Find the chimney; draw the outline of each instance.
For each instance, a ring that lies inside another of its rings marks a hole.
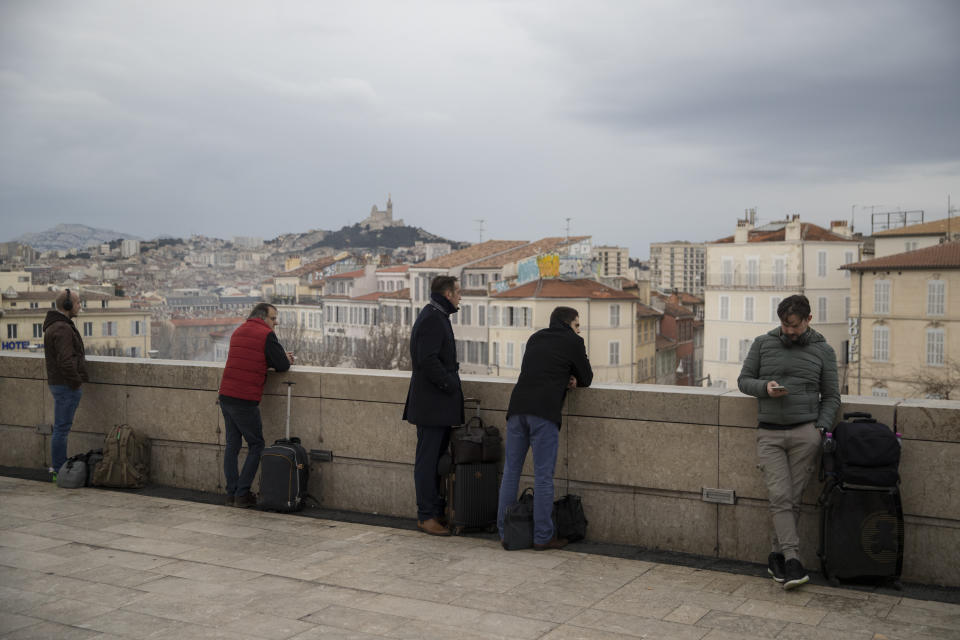
[[[801,239],[801,231],[802,227],[799,214],[793,214],[790,218],[785,227],[785,241],[790,242],[799,242]]]
[[[735,233],[735,243],[740,244],[748,242],[750,230],[754,228],[749,219],[737,219],[737,227]]]
[[[834,220],[830,222],[830,231],[846,238],[852,238],[852,230],[850,229],[849,222],[845,220]]]

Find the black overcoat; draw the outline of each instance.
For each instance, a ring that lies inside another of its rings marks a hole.
[[[410,346],[412,370],[403,418],[414,424],[424,426],[447,426],[464,424],[463,397],[459,375],[455,340],[448,313],[436,302],[431,301],[421,311],[411,330]]]
[[[522,362],[520,375],[512,393],[507,415],[534,415],[560,425],[562,405],[571,374],[577,378],[577,387],[587,387],[592,383],[593,373],[586,353],[583,339],[566,323],[556,322],[549,327],[536,332],[528,339]]]

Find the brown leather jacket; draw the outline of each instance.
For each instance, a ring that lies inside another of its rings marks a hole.
[[[74,389],[79,388],[82,383],[89,380],[84,353],[84,346],[80,333],[70,318],[56,310],[49,310],[43,324],[45,361],[47,373],[47,381],[49,385],[67,385]]]

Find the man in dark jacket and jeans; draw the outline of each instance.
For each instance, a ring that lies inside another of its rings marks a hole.
[[[558,450],[562,405],[568,388],[587,387],[592,383],[593,374],[579,330],[579,314],[574,308],[559,306],[551,314],[549,327],[536,332],[528,340],[524,354],[519,378],[511,396],[507,416],[504,468],[499,496],[497,522],[501,540],[504,535],[504,515],[507,508],[517,500],[520,476],[528,448],[532,450],[534,461],[534,550],[561,548],[567,544],[567,540],[556,536],[551,516],[553,504],[553,479]]]
[[[757,439],[757,466],[762,471],[767,488],[773,525],[772,550],[768,558],[768,573],[788,591],[810,580],[799,558],[798,522],[802,493],[812,474],[820,447],[822,430],[831,430],[840,403],[836,355],[822,335],[808,327],[811,319],[809,302],[804,295],[794,295],[784,299],[776,309],[782,325],[754,339],[738,380],[739,391],[759,398],[759,421]]]
[[[81,385],[89,380],[86,366],[84,345],[80,334],[73,322],[82,309],[81,301],[77,293],[67,289],[56,296],[55,309],[48,311],[43,324],[44,350],[48,385],[54,400],[54,421],[51,442],[51,473],[55,480],[57,472],[66,460],[68,437],[82,394]]]
[[[431,298],[421,311],[411,330],[410,345],[412,370],[403,419],[417,426],[417,442],[414,467],[418,528],[431,535],[450,535],[449,529],[441,522],[446,505],[440,494],[440,477],[437,470],[439,458],[449,445],[451,426],[462,424],[464,420],[463,399],[454,336],[449,316],[458,310],[462,290],[454,276],[436,276],[431,283]]]
[[[226,505],[244,508],[256,505],[257,499],[251,488],[265,444],[259,407],[268,369],[283,372],[289,370],[295,356],[283,349],[274,332],[277,321],[277,308],[267,303],[258,303],[251,312],[246,322],[237,328],[231,336],[228,355],[219,390],[219,403],[224,418],[225,436],[224,472],[226,483]],[[238,472],[238,456],[243,440],[247,441],[248,451],[242,470]]]

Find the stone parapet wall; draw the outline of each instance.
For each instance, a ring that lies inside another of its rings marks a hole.
[[[589,539],[764,563],[769,545],[765,487],[755,466],[756,401],[735,391],[650,385],[599,385],[571,392],[564,414],[556,481],[557,492],[582,494],[590,523]],[[285,374],[270,374],[261,406],[267,443],[283,435],[286,406],[286,381],[294,381],[291,428],[307,448],[333,451],[333,462],[313,463],[310,492],[329,508],[413,517],[415,510],[412,467],[416,430],[401,419],[409,374],[398,372],[296,367]],[[216,401],[222,364],[94,357],[70,440],[70,454],[101,446],[103,436],[114,424],[129,423],[153,440],[152,481],[161,484],[207,491],[222,491],[223,422]],[[904,580],[960,587],[960,402],[844,396],[843,411],[865,410],[903,434],[902,488],[906,525]],[[49,465],[49,434],[53,411],[42,355],[0,355],[0,465],[41,468]],[[465,376],[464,394],[481,399],[483,419],[503,429],[512,382],[495,378]],[[807,490],[801,521],[804,563],[815,568],[818,512],[814,504],[821,486],[815,480]],[[703,487],[735,490],[736,505],[720,505],[701,501]],[[533,483],[529,456],[521,486]]]

